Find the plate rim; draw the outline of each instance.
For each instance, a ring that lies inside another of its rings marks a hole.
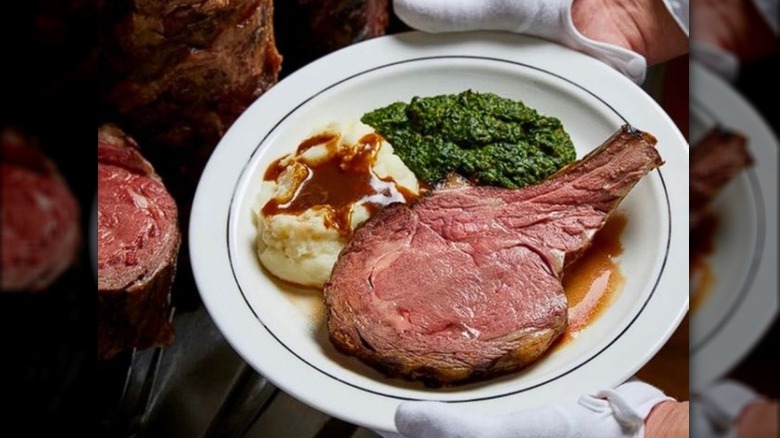
[[[656,111],[660,121],[665,121],[670,128],[669,135],[676,135],[679,143],[685,146],[682,148],[687,157],[687,144],[680,133],[668,117],[653,100],[634,84],[624,77],[610,68],[596,60],[552,43],[518,35],[489,32],[470,33],[469,37],[460,36],[460,44],[454,43],[456,52],[473,53],[476,48],[486,44],[491,45],[494,39],[509,41],[514,44],[521,42],[538,44],[542,43],[545,50],[551,50],[554,54],[573,58],[589,68],[599,72],[600,77],[604,75],[609,78],[623,84],[623,90],[627,86],[632,87],[641,92],[640,96],[644,96],[644,103]],[[213,172],[214,161],[212,155],[199,183],[192,209],[192,218],[190,222],[190,252],[193,265],[193,273],[204,304],[212,318],[233,348],[255,369],[261,368],[250,358],[248,353],[244,352],[241,343],[231,337],[226,332],[234,333],[234,328],[228,327],[228,323],[219,315],[221,311],[208,292],[204,292],[209,280],[204,279],[202,272],[196,273],[196,266],[202,266],[204,260],[195,249],[201,244],[198,235],[198,228],[202,222],[198,218],[196,209],[205,202],[203,198],[205,192],[201,186],[208,183],[209,179],[204,177]],[[322,58],[295,72],[276,85],[258,100],[264,99],[269,100],[268,96],[271,92],[275,96],[281,92],[282,84],[293,84],[303,77],[303,71],[307,69],[313,69],[336,57],[343,57],[352,52],[374,50],[379,46],[396,43],[405,39],[419,39],[430,42],[444,37],[414,32],[394,35],[378,38],[348,47]],[[687,312],[688,306],[688,298],[686,293],[684,299],[676,303],[676,313],[671,315],[670,322],[653,344],[642,359],[637,360],[633,368],[622,375],[616,375],[613,384],[618,384],[634,373],[650,359],[665,343],[679,324]],[[387,421],[368,420],[344,413],[324,403],[320,400],[295,391],[288,390],[286,386],[270,376],[266,375],[272,381],[293,396],[302,400],[306,403],[332,415],[359,424],[377,429],[391,430],[395,427]],[[619,117],[626,121],[625,116],[604,99],[580,83],[565,75],[547,70],[524,60],[521,64],[540,70],[545,71],[576,86],[592,95],[609,107]],[[230,134],[234,129],[232,126],[215,150],[214,154],[228,147],[222,144],[229,144],[231,139]],[[506,61],[516,64],[521,56],[514,55],[495,59],[501,61]],[[639,319],[653,296],[652,292],[633,320]],[[242,167],[246,167],[259,148],[254,145],[254,150]],[[677,230],[671,228],[667,238],[671,241]],[[674,213],[670,204],[669,222],[671,227]],[[479,43],[475,45],[470,44],[472,36],[477,36]],[[602,350],[597,355],[610,348],[622,334]],[[667,248],[663,264],[667,264],[670,250]],[[229,218],[224,222],[225,228],[229,233],[230,223]],[[659,175],[665,191],[666,185],[663,176]],[[687,223],[687,213],[680,223]],[[687,207],[687,190],[683,197]],[[625,328],[624,332],[629,330],[634,320]],[[416,49],[412,48],[408,57],[415,53]],[[656,281],[656,287],[662,278],[661,274]],[[270,134],[274,129],[275,125],[267,130]],[[247,302],[247,307],[254,313],[251,305]],[[234,125],[238,125],[243,118],[239,118]],[[445,40],[448,45],[453,39]],[[570,375],[576,368],[566,373]],[[667,195],[666,203],[671,202]],[[388,397],[383,393],[380,397]],[[543,384],[527,389],[533,389]],[[501,398],[508,396],[502,394]],[[683,255],[687,258],[687,252]],[[257,319],[263,326],[262,321]],[[385,62],[382,66],[389,64]],[[345,77],[342,81],[349,79]],[[241,174],[245,173],[243,168]],[[229,208],[228,213],[233,210]],[[687,183],[687,173],[685,179]]]
[[[778,301],[776,293],[768,294],[757,293],[757,280],[772,281],[772,273],[767,252],[777,254],[777,209],[771,210],[768,191],[761,186],[760,179],[766,177],[771,170],[766,168],[765,160],[756,159],[756,165],[746,172],[758,211],[763,216],[758,218],[757,244],[748,274],[740,289],[740,294],[714,328],[695,345],[690,345],[691,389],[700,389],[725,375],[733,369],[761,339],[777,317]],[[696,61],[690,61],[690,78],[697,78],[692,81],[690,101],[701,108],[713,122],[742,131],[750,131],[758,127],[761,136],[769,140],[768,151],[751,149],[752,154],[762,153],[775,154],[775,159],[771,164],[776,164],[780,144],[776,135],[763,118],[748,101],[728,84]],[[743,325],[738,322],[747,317],[756,323]],[[719,99],[730,99],[730,105],[717,105]],[[709,92],[694,94],[703,87]],[[776,274],[773,281],[776,291],[778,282]],[[774,233],[775,239],[767,238]],[[695,312],[691,317],[695,320]],[[691,329],[696,330],[692,323]]]
[[[278,120],[257,144],[232,189],[225,232],[227,237],[228,257],[234,282],[247,306],[257,320],[273,339],[299,360],[320,373],[338,382],[368,393],[404,401],[433,401],[453,403],[466,403],[494,399],[522,393],[550,383],[569,374],[586,365],[607,350],[625,334],[637,320],[654,295],[663,276],[669,256],[672,222],[672,218],[668,187],[661,168],[656,169],[653,177],[658,176],[663,192],[667,215],[665,247],[662,260],[654,279],[652,288],[635,315],[621,331],[608,343],[599,350],[588,354],[588,358],[555,375],[539,383],[506,392],[467,399],[434,399],[407,397],[390,394],[364,387],[356,383],[350,382],[315,365],[295,351],[273,330],[263,320],[250,301],[239,278],[233,258],[236,250],[231,234],[234,214],[237,217],[240,206],[236,199],[249,169],[249,164],[261,150],[268,147],[268,139],[276,134],[279,126],[299,109],[315,98],[331,89],[358,77],[387,68],[422,61],[459,59],[457,60],[491,61],[507,63],[524,68],[528,68],[564,81],[587,93],[604,105],[625,123],[629,124],[628,120],[607,102],[600,98],[588,89],[553,72],[517,61],[472,55],[444,55],[439,56],[411,57],[407,59],[377,66],[354,74],[320,89],[312,91],[312,95],[281,116]]]

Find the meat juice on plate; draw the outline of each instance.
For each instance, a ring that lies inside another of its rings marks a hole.
[[[567,330],[559,341],[559,345],[576,338],[577,334],[598,317],[608,306],[612,302],[624,283],[624,277],[619,265],[615,259],[623,253],[623,247],[620,239],[628,219],[624,214],[616,213],[611,215],[604,226],[595,236],[590,248],[578,259],[564,269],[563,286],[568,300],[569,310],[569,320]]]
[[[696,312],[706,300],[716,283],[716,279],[708,258],[712,255],[715,249],[714,244],[714,240],[718,225],[718,217],[710,212],[702,216],[698,223],[697,227],[691,230],[690,237],[690,282],[691,312]]]

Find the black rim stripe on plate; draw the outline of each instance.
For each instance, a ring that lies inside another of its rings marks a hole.
[[[603,348],[581,363],[558,375],[535,385],[495,395],[457,400],[435,400],[398,396],[360,386],[342,379],[314,365],[298,354],[281,340],[262,320],[250,304],[235,272],[230,241],[230,224],[239,183],[242,181],[249,165],[269,136],[291,115],[308,102],[325,92],[343,83],[355,78],[381,69],[414,62],[444,59],[465,59],[489,61],[515,65],[547,74],[570,84],[584,91],[606,106],[625,123],[630,123],[619,112],[608,103],[583,86],[557,74],[538,67],[518,62],[497,58],[477,56],[457,55],[412,58],[367,69],[338,81],[322,89],[300,103],[281,118],[268,132],[258,144],[244,165],[232,193],[228,213],[226,225],[226,241],[229,262],[234,281],[249,310],[268,333],[283,347],[299,360],[320,373],[343,384],[368,393],[399,400],[424,401],[437,401],[453,403],[461,403],[496,399],[528,391],[559,379],[582,367],[597,357],[618,341],[634,323],[642,313],[654,295],[664,271],[668,258],[672,233],[671,208],[666,184],[660,168],[656,170],[662,185],[667,206],[667,221],[668,233],[664,257],[651,291],[639,310],[626,327],[611,341]]]

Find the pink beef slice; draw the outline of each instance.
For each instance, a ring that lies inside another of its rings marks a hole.
[[[33,145],[33,140],[19,131],[8,128],[0,132],[0,145],[2,152],[0,199],[2,206],[2,240],[0,247],[2,258],[2,271],[0,277],[0,291],[7,292],[27,291],[32,292],[44,290],[50,285],[75,261],[81,240],[79,228],[79,208],[75,198],[51,161]]]
[[[539,185],[517,190],[493,187],[453,186],[438,189],[414,205],[395,204],[383,210],[358,229],[338,259],[325,290],[330,339],[341,352],[355,356],[390,375],[422,380],[431,386],[478,379],[517,370],[537,360],[566,329],[568,305],[560,280],[564,266],[583,252],[612,211],[642,176],[662,164],[652,136],[625,126],[600,147]]]
[[[98,265],[98,355],[100,359],[107,359],[128,348],[145,348],[155,345],[167,345],[172,341],[173,333],[168,317],[170,310],[170,291],[176,269],[176,262],[180,244],[177,208],[175,202],[150,164],[142,156],[135,142],[113,125],[105,125],[98,129],[98,225],[97,229]]]
[[[744,170],[752,166],[754,161],[749,151],[747,138],[739,133],[727,131],[720,128],[715,128],[706,134],[692,149],[690,157],[690,193],[690,228],[695,228],[707,213],[710,203],[725,186]]]

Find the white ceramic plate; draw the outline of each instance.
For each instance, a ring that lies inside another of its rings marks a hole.
[[[700,306],[692,315],[690,338],[692,388],[699,388],[726,374],[746,355],[772,323],[778,308],[777,285],[777,226],[778,142],[767,125],[751,105],[727,84],[698,64],[691,63],[690,132],[692,144],[701,138],[708,130],[717,125],[737,131],[748,136],[750,151],[755,160],[754,166],[742,173],[727,186],[714,201],[712,208],[720,223],[714,239],[714,251],[708,261],[715,276],[715,283]]]
[[[655,354],[676,328],[688,307],[688,145],[670,119],[644,91],[612,69],[584,55],[541,40],[501,33],[474,33],[439,36],[411,33],[376,39],[341,50],[299,70],[264,94],[238,119],[219,144],[201,178],[193,206],[190,229],[191,258],[196,280],[206,307],[228,341],[248,363],[283,390],[318,409],[341,419],[378,430],[394,431],[393,416],[397,405],[404,400],[439,400],[459,403],[470,409],[498,413],[555,401],[570,400],[585,392],[616,385],[632,375]],[[293,150],[313,129],[335,120],[359,119],[363,113],[395,101],[467,90],[495,93],[520,100],[544,113],[561,119],[577,147],[578,157],[595,147],[627,121],[655,135],[665,165],[642,180],[619,207],[629,218],[622,240],[625,250],[619,261],[627,282],[607,311],[572,342],[564,345],[527,370],[497,379],[454,388],[434,389],[385,377],[356,360],[336,352],[328,340],[319,308],[307,307],[322,300],[317,292],[291,289],[270,279],[260,267],[254,252],[255,230],[251,219],[264,172],[271,161]]]

